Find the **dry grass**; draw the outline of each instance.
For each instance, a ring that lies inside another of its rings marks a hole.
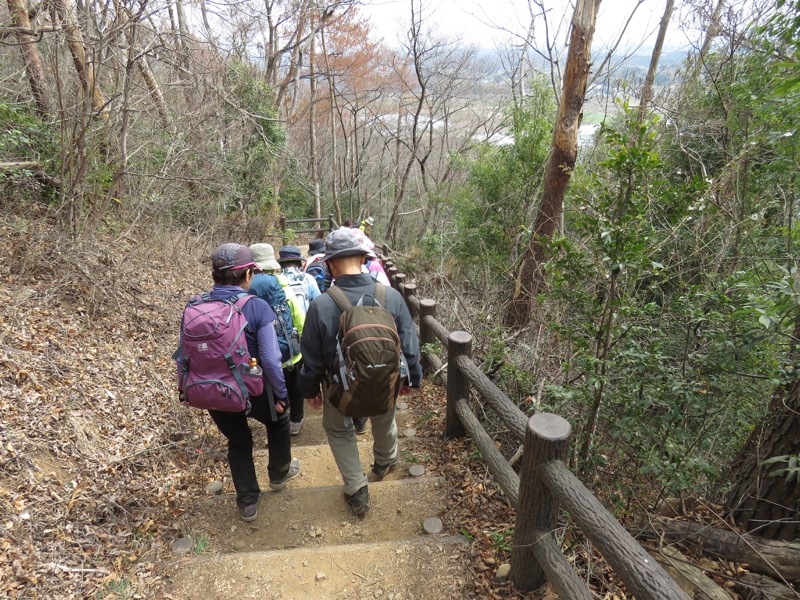
[[[75,243],[48,226],[47,221],[7,217],[0,224],[0,252],[12,259],[0,268],[0,365],[0,418],[2,422],[0,464],[0,595],[15,598],[60,598],[156,596],[162,580],[157,565],[168,544],[183,529],[182,514],[192,506],[191,492],[216,463],[196,451],[202,447],[207,424],[197,413],[186,411],[176,402],[171,358],[183,303],[191,291],[208,286],[200,260],[209,250],[186,236],[139,238],[96,235],[91,241]]]

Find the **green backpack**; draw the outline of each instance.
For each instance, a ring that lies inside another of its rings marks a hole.
[[[329,375],[326,397],[343,415],[351,417],[367,417],[381,415],[393,410],[401,385],[401,345],[393,315],[383,307],[386,300],[386,286],[376,282],[372,306],[363,306],[364,295],[355,307],[340,288],[333,286],[327,291],[343,312],[339,318],[339,328],[334,366]]]

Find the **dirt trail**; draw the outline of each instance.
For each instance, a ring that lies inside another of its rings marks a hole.
[[[294,439],[294,455],[302,461],[303,471],[284,491],[262,493],[257,520],[247,524],[239,521],[233,490],[227,477],[221,494],[205,497],[188,521],[190,538],[203,541],[201,554],[175,560],[173,598],[340,598],[445,599],[464,598],[467,578],[466,539],[448,532],[426,537],[421,524],[427,519],[440,517],[447,509],[447,481],[440,477],[411,477],[409,470],[420,458],[416,436],[400,437],[401,457],[395,470],[381,481],[370,481],[371,510],[363,519],[352,516],[343,498],[341,478],[321,429],[321,416],[309,410],[303,432]],[[370,432],[359,438],[359,450],[366,473],[372,461]],[[398,425],[401,432],[420,422],[413,408],[398,411]],[[265,473],[267,449],[256,450],[257,473]]]

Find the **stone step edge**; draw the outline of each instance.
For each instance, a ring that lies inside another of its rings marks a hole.
[[[191,557],[192,563],[217,562],[240,559],[245,557],[249,560],[260,556],[272,558],[297,554],[310,555],[366,551],[387,546],[415,546],[433,542],[453,545],[468,544],[468,540],[462,535],[421,535],[405,538],[397,538],[376,542],[363,542],[348,544],[337,544],[317,546],[297,546],[265,550],[213,553]]]
[[[438,482],[443,485],[447,482],[443,476],[433,476],[431,477],[420,477],[416,478],[410,477],[400,479],[384,481],[370,481],[368,486],[393,487],[398,487],[408,485],[415,485],[434,484]],[[298,494],[320,493],[342,491],[342,485],[333,485],[329,486],[319,486],[309,487],[287,488],[281,491],[262,490],[262,495],[267,494],[281,494],[285,493]],[[235,499],[236,493],[208,495],[203,499],[211,501],[230,500]]]
[[[293,453],[297,449],[302,449],[299,451],[305,453],[312,450],[321,449],[326,449],[330,451],[330,446],[327,442],[322,444],[293,445],[292,448]],[[363,449],[371,449],[374,443],[372,438],[359,436],[356,443],[360,451]],[[268,456],[269,448],[254,448],[253,455],[257,457]],[[403,443],[407,443],[411,440],[408,438],[403,438]]]

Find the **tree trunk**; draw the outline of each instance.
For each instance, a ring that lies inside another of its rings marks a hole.
[[[543,286],[543,276],[542,265],[546,259],[543,242],[552,236],[560,220],[563,209],[563,199],[577,156],[577,139],[590,65],[592,39],[600,0],[578,0],[573,15],[569,49],[557,119],[553,134],[551,151],[546,168],[541,201],[528,246],[522,258],[511,303],[506,318],[506,325],[518,328],[529,323],[532,302]]]
[[[674,6],[674,0],[667,0],[661,22],[658,35],[651,56],[651,60],[645,82],[640,96],[639,117],[639,122],[643,123],[652,95],[652,89],[662,50],[666,33],[669,25]]]
[[[320,218],[322,213],[321,209],[320,186],[318,167],[316,123],[316,105],[317,87],[315,67],[316,53],[316,35],[312,35],[309,51],[309,150],[310,172],[314,198],[314,213],[316,218]],[[312,31],[313,29],[313,19],[312,21]]]
[[[634,537],[657,540],[661,542],[676,543],[685,547],[699,550],[705,555],[737,563],[747,563],[751,571],[792,582],[800,581],[800,545],[777,541],[764,540],[754,536],[717,528],[696,522],[649,515],[636,514],[629,530]]]
[[[714,39],[719,34],[719,23],[722,10],[724,6],[725,0],[718,0],[710,19],[709,25],[706,30],[706,35],[694,65],[691,79],[696,79],[703,65],[706,56]]]
[[[29,15],[23,0],[7,0],[12,23],[18,30],[16,35],[22,56],[35,105],[35,110],[38,115],[43,118],[49,115],[52,109],[52,98],[35,37],[22,31],[32,31]]]
[[[153,101],[157,109],[162,127],[166,130],[169,126],[169,116],[163,95],[156,79],[150,67],[146,56],[142,55],[136,59],[136,63],[143,78]]]
[[[789,383],[778,386],[773,394],[767,416],[753,431],[731,465],[730,476],[733,486],[729,493],[726,504],[726,511],[736,524],[751,533],[770,539],[793,540],[800,536],[800,466],[795,463],[793,468],[786,469],[788,461],[794,456],[796,462],[800,451],[800,377]],[[791,343],[794,349],[800,342],[800,313],[796,317]],[[778,457],[788,458],[765,466],[764,461]],[[794,350],[789,353],[790,358],[797,358]]]
[[[342,223],[341,208],[338,195],[338,149],[336,129],[336,116],[341,114],[338,104],[334,79],[335,75],[332,71],[326,44],[326,35],[327,29],[322,29],[321,41],[326,68],[326,74],[330,99],[330,108],[329,113],[331,136],[331,191],[335,217],[338,223]]]
[[[77,22],[70,0],[54,0],[61,21],[66,41],[73,59],[73,63],[83,88],[85,94],[90,97],[93,111],[97,114],[101,115],[104,119],[108,117],[105,105],[105,100],[95,78],[93,63],[87,60],[86,51],[82,34]]]

